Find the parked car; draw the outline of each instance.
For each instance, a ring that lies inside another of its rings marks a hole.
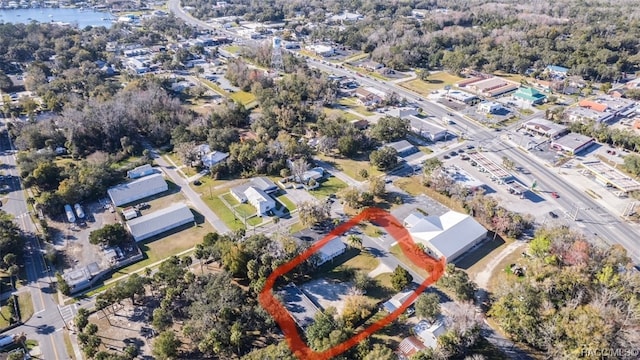
[[[549,215],[553,218],[558,218],[558,215],[552,211],[549,211]]]
[[[459,154],[455,151],[452,151],[448,154],[453,157]]]

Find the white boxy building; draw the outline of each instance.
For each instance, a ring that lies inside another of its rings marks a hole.
[[[115,206],[119,206],[133,202],[168,190],[168,185],[160,173],[146,176],[131,182],[118,185],[107,190],[107,192],[112,202]]]
[[[136,242],[138,242],[185,224],[194,223],[194,216],[190,209],[183,203],[178,203],[168,207],[134,219],[125,224]]]
[[[410,214],[404,221],[404,225],[408,230],[413,239],[417,243],[422,243],[430,255],[439,258],[443,257],[449,262],[454,260],[479,243],[486,238],[487,230],[469,215],[453,211],[449,211],[441,216],[426,216],[419,214]]]

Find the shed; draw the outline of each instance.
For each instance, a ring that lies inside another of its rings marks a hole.
[[[154,173],[155,171],[153,167],[149,164],[144,164],[146,165],[139,166],[131,170],[127,171],[127,177],[131,179],[135,179],[143,177]]]
[[[144,240],[182,225],[194,222],[194,216],[190,209],[183,203],[178,203],[168,207],[134,219],[125,224],[136,242]]]
[[[154,174],[152,175],[146,176],[128,183],[118,185],[109,189],[107,192],[112,202],[115,206],[119,206],[163,192],[168,190],[168,185],[161,174]]]

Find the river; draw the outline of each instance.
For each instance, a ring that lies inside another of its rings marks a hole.
[[[27,9],[4,9],[0,10],[0,22],[9,23],[29,23],[33,21],[44,23],[49,22],[57,22],[68,23],[72,25],[81,28],[88,26],[103,26],[109,28],[112,24],[113,16],[106,12],[100,12],[89,9],[69,8],[31,8]]]

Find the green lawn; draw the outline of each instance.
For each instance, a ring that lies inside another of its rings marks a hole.
[[[229,192],[222,195],[222,196],[226,202],[227,201],[231,206],[239,205],[240,204],[236,198]]]
[[[257,216],[253,216],[253,217],[247,219],[247,224],[251,226],[257,226],[261,224],[262,224],[265,219],[261,217]]]
[[[325,107],[324,106],[323,110],[325,114],[329,117],[333,116],[337,118],[341,118],[347,121],[359,120],[361,117],[349,112],[340,109],[336,109]]]
[[[379,265],[380,261],[376,258],[367,252],[362,251],[356,256],[352,258],[345,262],[342,266],[346,266],[368,273],[373,270]]]
[[[182,161],[180,159],[177,154],[178,153],[172,152],[170,152],[163,155],[176,165],[176,167],[179,167],[183,165]]]
[[[9,326],[9,320],[11,316],[10,310],[8,306],[4,305],[3,304],[0,308],[0,315],[1,313],[0,320],[0,329],[3,329]]]
[[[369,163],[367,154],[363,154],[358,160],[343,158],[335,158],[324,155],[317,155],[322,160],[330,163],[336,168],[355,180],[362,181],[367,180],[360,176],[360,171],[363,169],[367,170],[369,177],[373,177],[383,175],[383,173]]]
[[[32,300],[31,293],[27,291],[21,292],[18,296],[18,300],[20,312],[21,321],[26,322],[34,313],[34,309]]]
[[[298,232],[307,228],[307,227],[302,224],[303,223],[299,221],[291,225],[288,232],[292,234]]]
[[[328,178],[328,179],[321,183],[320,187],[313,190],[309,191],[312,195],[321,200],[326,199],[329,195],[338,193],[341,190],[347,187],[347,184],[337,178],[332,176]]]
[[[256,209],[251,205],[247,203],[246,203],[235,206],[234,208],[239,214],[241,216],[247,218],[255,214],[256,214]]]
[[[128,274],[132,272],[146,267],[151,264],[192,248],[202,241],[205,235],[214,231],[209,223],[205,222],[176,232],[157,240],[152,239],[148,242],[139,243],[139,246],[146,255],[145,259],[115,272],[117,275]]]
[[[284,194],[276,197],[277,200],[288,209],[290,213],[296,209],[296,205],[289,199]]]
[[[432,91],[442,89],[447,85],[451,85],[463,79],[459,77],[451,74],[447,72],[439,72],[429,76],[428,81],[424,81],[416,78],[408,81],[399,83],[399,85],[406,88],[414,91],[424,96],[428,96]]]
[[[426,278],[429,274],[428,273],[425,269],[420,268],[411,262],[404,254],[400,248],[400,246],[396,244],[390,248],[390,252],[404,264],[404,265],[409,267],[417,273],[421,275]]]
[[[212,196],[206,192],[202,195],[202,199],[212,211],[214,211],[219,218],[233,231],[241,229],[244,227],[241,221],[237,220],[235,215],[224,203],[217,194],[213,193],[213,196]]]
[[[494,75],[504,78],[504,79],[518,83],[522,83],[523,79],[526,83],[528,77],[518,74],[511,74],[499,71],[495,71]]]
[[[395,181],[394,184],[409,194],[414,196],[419,195],[424,193],[425,188],[420,181],[420,177],[412,177],[410,178],[402,178]]]
[[[357,53],[343,60],[345,61],[342,62],[353,62],[368,58],[369,56],[369,54],[365,53]]]
[[[229,51],[230,53],[237,54],[239,53],[241,49],[240,46],[234,45],[224,46],[223,50]]]
[[[246,106],[252,103],[256,100],[255,95],[252,94],[248,92],[243,91],[239,91],[231,94],[229,97],[235,101],[240,103]]]
[[[354,71],[362,74],[366,76],[368,76],[379,79],[385,81],[389,80],[390,79],[374,71],[370,71],[357,66],[347,65],[345,65],[345,67]]]
[[[351,109],[364,116],[368,116],[375,115],[375,113],[367,110],[364,106],[358,104],[356,100],[351,98],[341,98],[338,102],[338,103]]]

